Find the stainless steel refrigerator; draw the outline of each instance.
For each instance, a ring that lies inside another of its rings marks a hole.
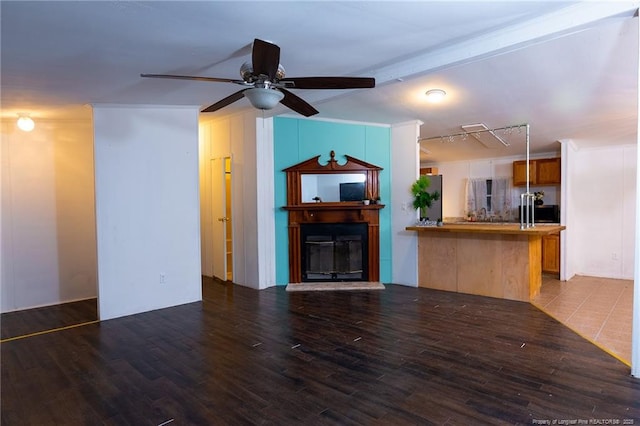
[[[443,197],[442,190],[442,175],[428,175],[430,181],[430,185],[427,190],[428,192],[433,193],[434,191],[438,191],[441,197],[436,201],[433,202],[431,208],[428,208],[426,212],[426,216],[429,220],[434,221],[439,220],[443,220],[442,213],[442,201]]]

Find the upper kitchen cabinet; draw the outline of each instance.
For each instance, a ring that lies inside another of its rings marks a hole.
[[[553,185],[561,183],[561,158],[550,158],[548,159],[540,159],[536,160],[536,184],[541,185]]]
[[[438,168],[436,167],[424,167],[420,168],[420,175],[438,175]]]
[[[527,182],[526,175],[527,177],[526,162],[527,161],[524,160],[520,161],[513,161],[513,186],[525,186]],[[536,179],[536,165],[534,160],[530,160],[529,169],[529,181],[531,185]]]
[[[529,185],[559,185],[561,182],[561,158],[548,158],[546,159],[537,159],[529,161]],[[525,186],[527,182],[526,179],[526,161],[524,160],[513,162],[513,186]]]

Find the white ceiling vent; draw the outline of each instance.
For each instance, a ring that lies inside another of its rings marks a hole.
[[[501,148],[509,146],[509,143],[508,143],[496,134],[493,130],[489,130],[486,125],[482,123],[476,124],[470,124],[461,126],[465,131],[476,139],[481,143],[487,148],[492,149]]]

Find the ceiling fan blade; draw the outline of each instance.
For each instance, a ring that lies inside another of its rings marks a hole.
[[[244,91],[249,89],[244,89],[230,95],[227,97],[217,102],[202,110],[201,112],[213,112],[223,108],[243,98],[244,96]]]
[[[141,77],[156,78],[173,79],[192,80],[210,82],[225,82],[241,84],[245,84],[245,82],[241,80],[236,80],[232,79],[211,77],[189,76],[180,75],[160,74],[140,74]]]
[[[307,117],[317,114],[319,112],[312,106],[304,100],[291,92],[284,89],[278,89],[283,92],[285,96],[280,102],[284,105],[296,112]]]
[[[258,39],[254,39],[252,54],[253,73],[256,75],[267,75],[270,79],[274,79],[278,70],[280,57],[280,47],[274,44]]]
[[[375,87],[375,78],[363,77],[297,77],[291,78],[287,77],[279,82],[289,88],[306,89],[346,89],[369,88]]]

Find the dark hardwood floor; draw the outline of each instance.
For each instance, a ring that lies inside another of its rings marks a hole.
[[[282,286],[261,291],[204,280],[204,301],[7,342],[1,345],[1,420],[3,425],[284,425],[295,424],[318,425],[465,425],[534,424],[570,420],[590,422],[585,424],[640,424],[640,380],[631,377],[628,367],[527,303],[391,285],[384,291],[287,293]]]
[[[72,326],[97,320],[98,316],[97,309],[97,299],[94,298],[85,300],[37,308],[5,313],[1,314],[0,318],[1,340],[10,339],[50,330]]]

